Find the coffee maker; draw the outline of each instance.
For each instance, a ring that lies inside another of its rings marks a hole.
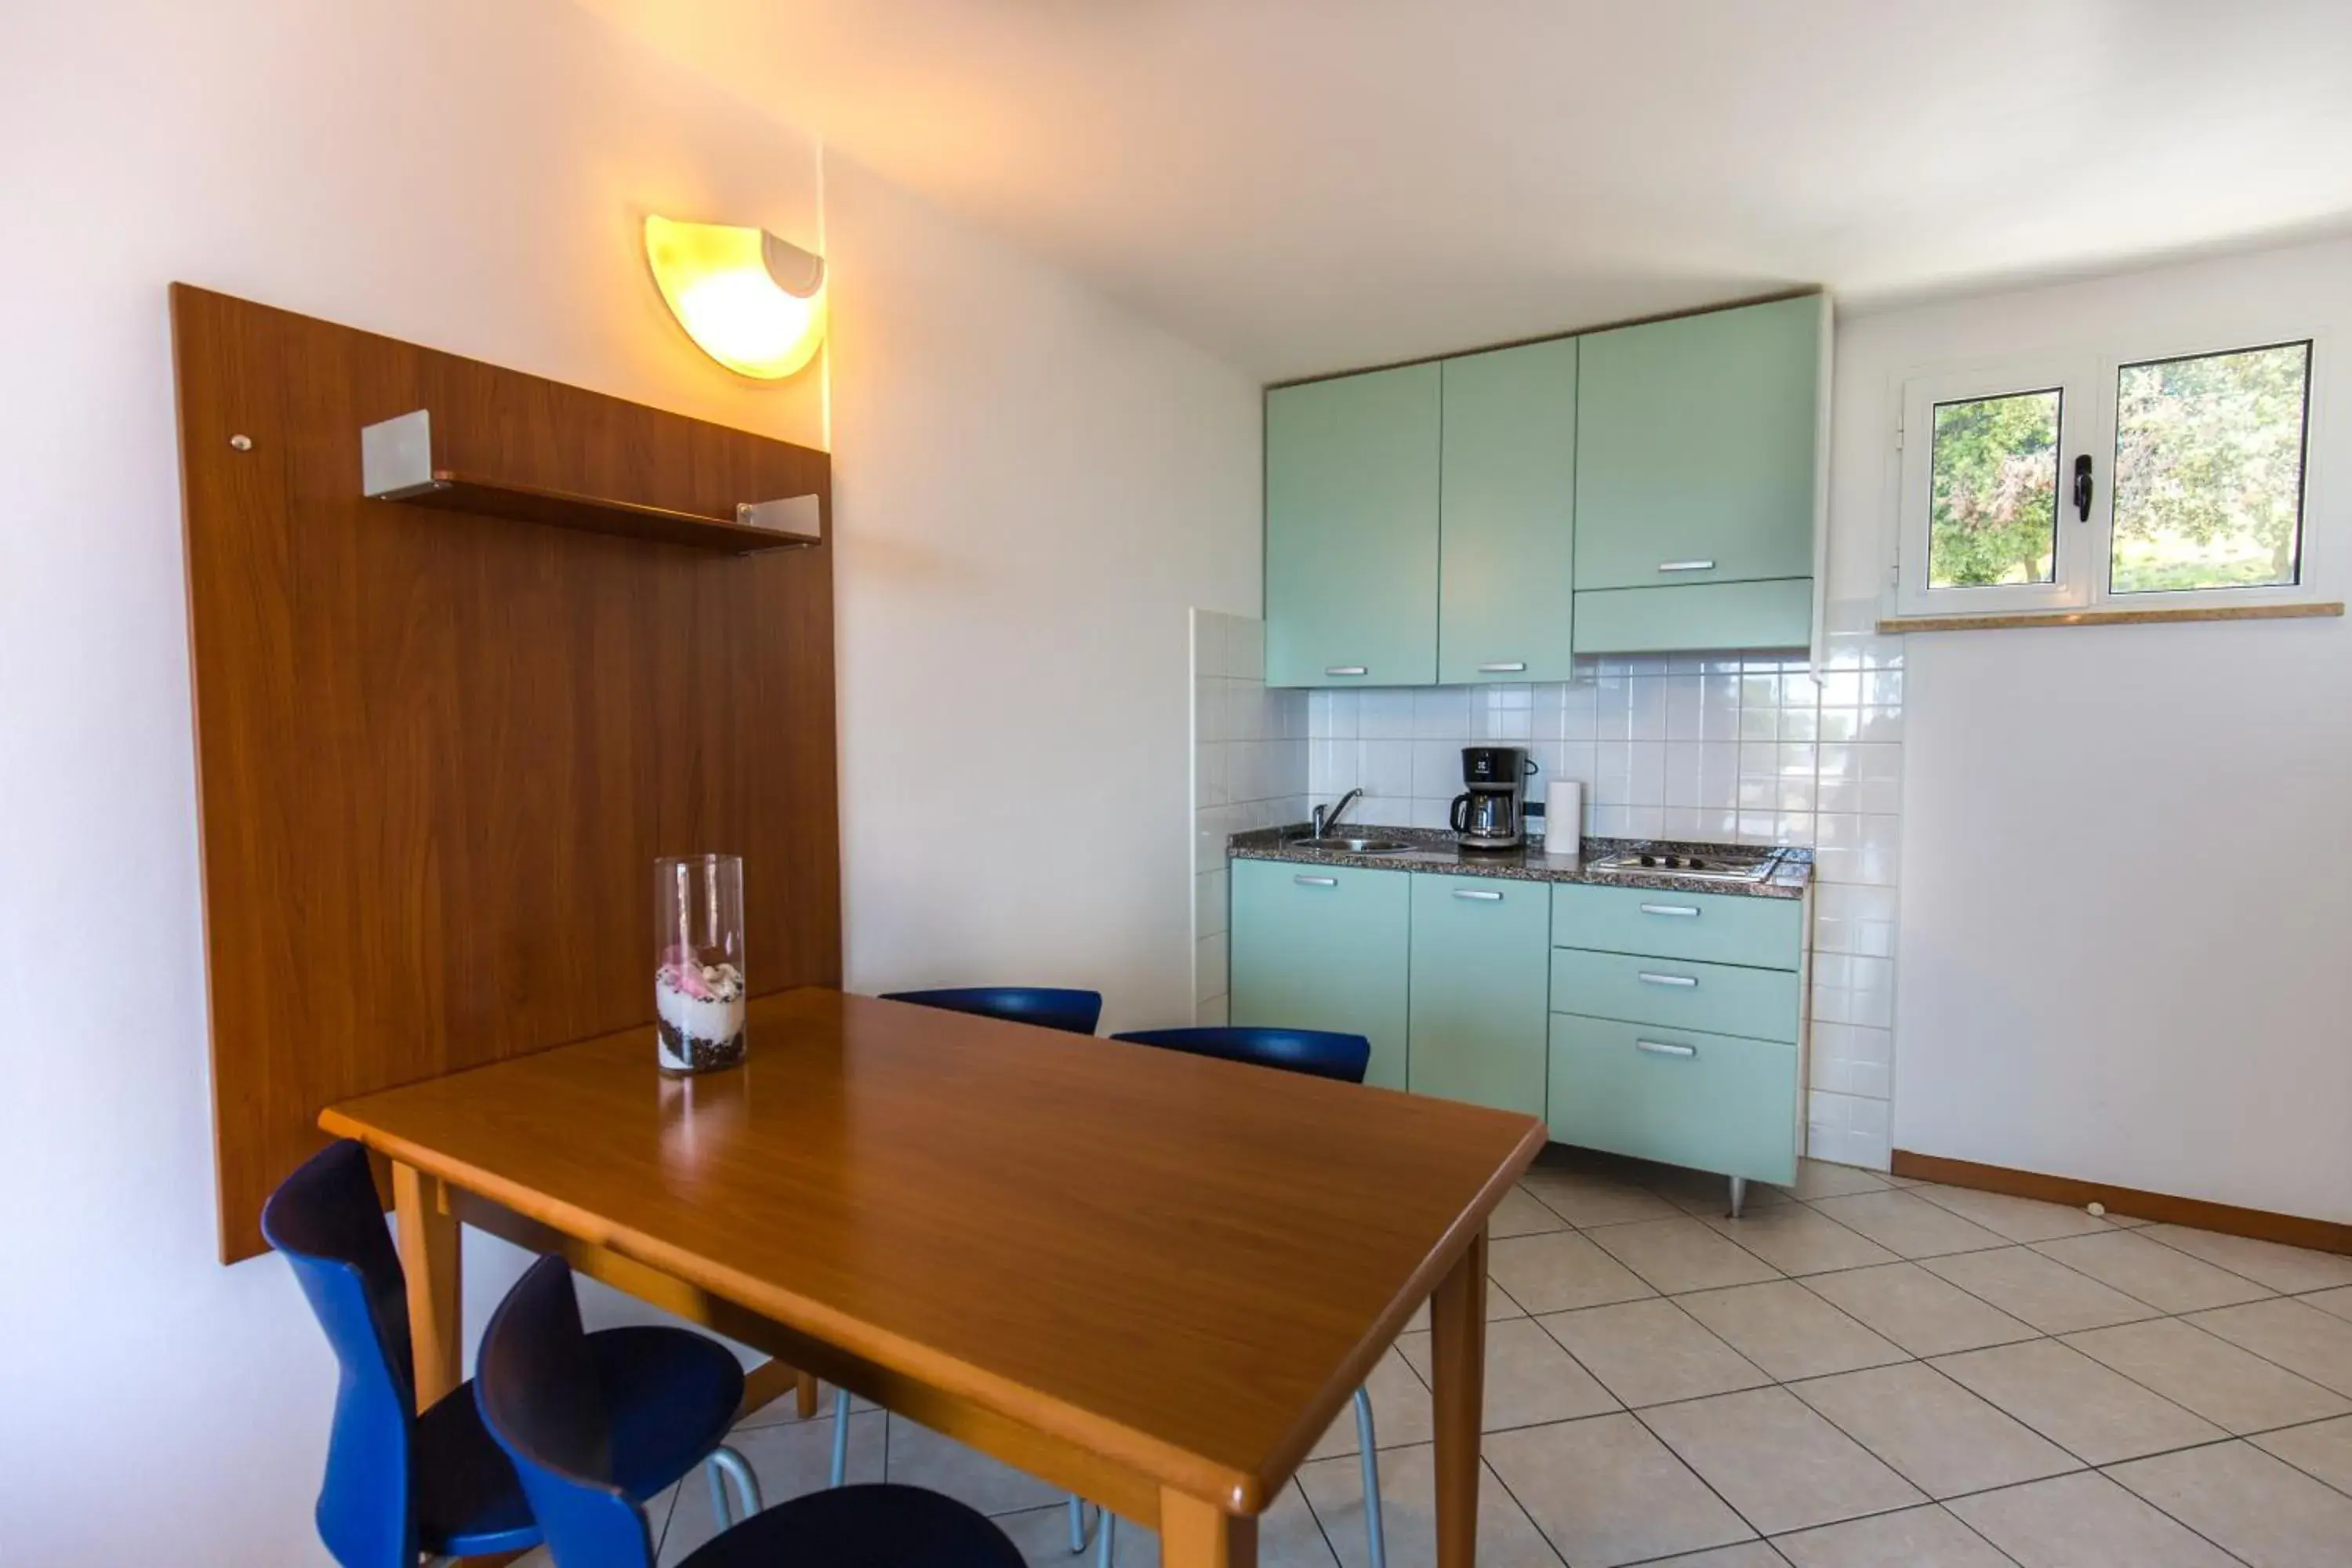
[[[1525,780],[1537,770],[1523,748],[1508,746],[1475,746],[1463,749],[1464,780],[1467,789],[1452,802],[1451,823],[1461,848],[1467,850],[1512,850],[1525,845]]]

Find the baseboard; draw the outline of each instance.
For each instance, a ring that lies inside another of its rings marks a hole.
[[[2352,1255],[2352,1224],[2288,1215],[1895,1149],[1892,1155],[1892,1171],[1896,1176],[2077,1206],[2096,1201],[2115,1215],[2164,1222],[2303,1247]]]

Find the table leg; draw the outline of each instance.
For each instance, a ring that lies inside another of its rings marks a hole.
[[[397,1237],[406,1284],[417,1408],[424,1411],[462,1383],[462,1347],[460,1226],[449,1204],[444,1183],[396,1161],[392,1165]]]
[[[1226,1513],[1214,1504],[1172,1489],[1163,1489],[1160,1500],[1160,1554],[1162,1568],[1255,1568],[1257,1558],[1257,1518]]]
[[[1431,1303],[1434,1436],[1436,1568],[1473,1568],[1476,1546],[1485,1352],[1485,1289],[1487,1268],[1487,1237],[1483,1226],[1433,1293]]]
[[[806,1420],[814,1417],[819,1408],[819,1394],[818,1380],[812,1373],[801,1373],[797,1374],[795,1387],[796,1413],[800,1419]]]

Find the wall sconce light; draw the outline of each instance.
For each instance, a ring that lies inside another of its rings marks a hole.
[[[824,339],[825,262],[822,258],[755,227],[681,222],[648,215],[644,227],[646,253],[656,284],[674,316],[697,344],[718,363],[747,377],[773,381],[793,374],[810,362]]]

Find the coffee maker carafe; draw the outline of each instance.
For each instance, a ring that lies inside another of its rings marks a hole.
[[[1525,841],[1524,798],[1526,777],[1536,770],[1523,748],[1507,746],[1475,746],[1463,749],[1464,780],[1467,789],[1452,802],[1451,823],[1463,849],[1507,850],[1523,847]]]

